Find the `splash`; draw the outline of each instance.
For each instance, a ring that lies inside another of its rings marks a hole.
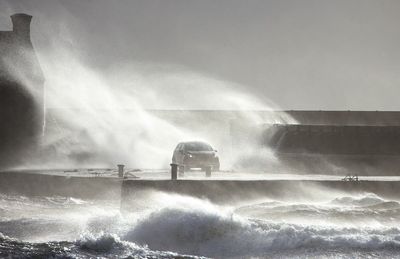
[[[113,166],[118,163],[123,163],[130,167],[139,168],[164,168],[168,166],[172,151],[178,142],[188,140],[203,140],[214,144],[217,148],[221,147],[226,166],[231,165],[233,160],[238,160],[238,153],[228,152],[231,140],[227,136],[227,129],[215,129],[215,124],[208,127],[188,127],[191,123],[195,125],[199,123],[195,118],[183,125],[172,123],[149,112],[149,108],[200,109],[234,110],[239,113],[243,123],[254,125],[260,124],[264,119],[251,110],[268,110],[272,109],[255,98],[238,90],[238,85],[213,78],[178,67],[171,66],[166,69],[161,65],[138,64],[121,67],[117,72],[114,67],[107,72],[101,72],[87,65],[73,52],[67,48],[59,47],[38,53],[46,80],[45,88],[46,116],[46,129],[43,143],[42,154],[38,159],[41,165],[45,164],[55,166]],[[248,143],[245,152],[249,153],[254,143]],[[272,153],[266,154],[272,158]],[[27,81],[25,85],[31,85]]]
[[[277,258],[342,256],[347,258],[357,256],[364,257],[372,253],[379,257],[397,257],[400,247],[399,212],[399,202],[387,199],[369,193],[354,195],[345,194],[333,195],[329,200],[316,202],[308,199],[303,199],[295,203],[289,200],[267,200],[257,204],[242,206],[236,208],[213,204],[208,201],[186,196],[155,192],[143,199],[147,206],[132,206],[133,213],[119,214],[116,201],[109,204],[93,203],[89,200],[76,202],[61,197],[31,198],[20,196],[1,196],[0,201],[0,209],[4,212],[0,218],[0,255],[33,256],[45,257],[49,253],[61,256],[82,257],[110,257],[149,256],[171,258],[184,254],[198,255],[222,258],[243,257],[262,257],[269,256]],[[30,213],[21,213],[24,208]],[[42,238],[36,239],[40,231]]]
[[[221,121],[208,115],[201,119],[188,117],[185,123],[168,119],[158,116],[149,110],[167,110],[234,111],[241,125],[250,125],[244,130],[248,135],[253,133],[252,128],[266,122],[266,118],[254,111],[274,110],[279,108],[268,100],[260,100],[247,92],[248,87],[178,65],[131,61],[111,61],[108,67],[99,68],[84,58],[84,46],[70,33],[66,24],[58,24],[59,29],[63,32],[60,36],[54,36],[55,25],[43,24],[41,28],[46,28],[53,33],[40,32],[40,36],[46,38],[44,45],[37,48],[37,53],[45,79],[45,98],[37,103],[45,103],[46,117],[41,151],[35,161],[27,161],[27,166],[52,167],[81,167],[93,166],[112,167],[120,163],[136,168],[167,168],[174,148],[178,142],[189,140],[200,140],[209,142],[219,150],[223,161],[223,167],[229,168],[244,157],[255,157],[260,154],[263,158],[268,157],[273,159],[275,155],[259,145],[256,138],[240,147],[232,147],[232,136],[229,136],[229,119],[222,115]],[[43,98],[42,91],[26,75],[24,67],[5,60],[11,69],[14,77],[19,79],[35,99]],[[287,118],[267,118],[268,122],[291,120],[290,116],[283,116]]]

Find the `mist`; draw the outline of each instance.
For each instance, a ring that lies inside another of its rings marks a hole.
[[[101,74],[111,66],[133,61],[182,66],[196,72],[244,86],[246,91],[263,99],[271,100],[283,109],[340,110],[399,110],[397,99],[399,79],[397,75],[397,68],[399,37],[399,2],[390,0],[382,2],[373,0],[331,1],[265,1],[253,0],[248,3],[240,1],[224,1],[217,3],[210,1],[119,1],[115,3],[107,1],[45,1],[41,0],[25,1],[4,1],[0,2],[4,14],[0,18],[2,28],[9,28],[9,13],[28,12],[35,16],[33,40],[36,47],[46,49],[55,37],[71,36],[78,41],[80,47],[74,50],[84,53],[84,58],[91,67],[99,68]],[[53,37],[47,37],[46,31]]]
[[[248,86],[233,82],[202,71],[197,71],[190,67],[172,62],[155,61],[142,61],[138,58],[114,60],[100,66],[93,64],[93,59],[88,56],[87,45],[81,41],[82,35],[73,31],[75,22],[69,23],[74,15],[67,10],[61,7],[61,17],[65,19],[54,23],[42,20],[44,12],[36,13],[36,18],[42,28],[37,39],[37,54],[46,80],[44,98],[46,119],[43,128],[43,136],[40,154],[25,160],[25,167],[69,168],[74,167],[113,167],[120,162],[131,168],[166,168],[170,164],[173,149],[180,141],[199,140],[209,142],[218,150],[223,162],[223,169],[232,169],[241,155],[245,153],[249,156],[260,156],[260,149],[271,161],[275,159],[272,152],[251,142],[239,151],[231,149],[231,142],[226,130],[215,125],[199,125],[194,118],[192,124],[189,119],[183,126],[153,115],[149,110],[238,110],[245,124],[258,125],[266,121],[253,111],[280,109],[277,105],[265,98],[260,98],[247,90]],[[21,76],[22,67],[12,67],[13,75],[24,83],[30,93],[36,98],[35,90],[33,84]],[[268,122],[295,121],[288,118],[270,118]],[[14,7],[10,4],[7,9],[11,11]],[[35,33],[32,39],[35,45]]]
[[[164,168],[168,166],[172,151],[178,142],[189,140],[201,140],[213,143],[221,150],[227,150],[226,145],[230,145],[228,137],[222,137],[227,132],[218,129],[213,132],[195,127],[186,128],[181,125],[174,125],[149,113],[147,109],[170,109],[179,110],[187,107],[203,110],[232,110],[243,111],[246,123],[257,125],[265,121],[252,111],[277,109],[272,103],[267,104],[248,93],[241,92],[239,85],[180,67],[168,65],[139,63],[133,62],[110,67],[107,73],[100,72],[86,64],[73,49],[73,45],[63,44],[59,41],[46,51],[39,51],[38,55],[45,78],[45,97],[46,123],[51,125],[44,125],[44,135],[42,145],[42,152],[37,159],[43,167],[43,160],[49,160],[47,166],[55,167],[88,166],[102,166],[111,167],[118,163],[122,163],[134,168]],[[232,152],[220,154],[226,161],[225,168],[232,168]],[[29,82],[22,78],[30,92],[35,96]],[[20,74],[18,68],[13,67],[14,76],[18,78]],[[282,121],[282,118],[277,118],[276,121]],[[191,125],[190,121],[185,125]]]
[[[0,145],[0,257],[123,258],[346,258],[365,257],[394,258],[400,254],[400,178],[397,170],[400,159],[400,117],[399,104],[398,47],[400,39],[398,1],[345,0],[284,0],[216,1],[173,0],[119,1],[99,0],[0,0],[0,93],[2,97]]]

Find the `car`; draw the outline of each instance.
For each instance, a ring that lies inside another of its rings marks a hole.
[[[212,171],[220,171],[220,163],[219,158],[217,155],[217,150],[213,149],[211,145],[207,143],[199,141],[191,141],[189,142],[182,142],[177,145],[174,151],[172,159],[172,164],[177,164],[181,172],[195,168],[199,168],[205,172],[210,166]]]

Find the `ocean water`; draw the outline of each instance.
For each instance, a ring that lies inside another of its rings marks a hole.
[[[14,195],[0,195],[0,257],[11,258],[206,258],[358,258],[391,258],[400,257],[400,205],[398,201],[383,198],[371,193],[352,195],[344,193],[333,193],[313,200],[281,200],[262,197],[256,200],[236,202],[235,204],[214,204],[208,201],[192,197],[156,192],[149,192],[120,211],[120,200],[85,200],[68,197],[29,197]]]

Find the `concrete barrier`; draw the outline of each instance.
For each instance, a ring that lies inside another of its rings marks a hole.
[[[121,193],[122,179],[102,177],[72,177],[34,173],[22,172],[0,172],[0,193],[7,194],[31,196],[60,196],[73,197],[87,199],[120,199]]]
[[[64,176],[37,173],[15,172],[0,172],[0,193],[31,196],[64,196],[88,199],[121,199],[121,204],[143,191],[159,191],[187,195],[210,200],[217,203],[225,203],[269,197],[274,198],[299,198],[316,199],[321,195],[341,192],[350,194],[363,193],[374,193],[384,198],[393,199],[400,199],[400,181],[334,181],[300,180],[210,180],[210,178],[202,180],[154,180],[132,179],[121,179],[116,177]]]
[[[138,192],[145,191],[159,191],[187,195],[207,199],[219,203],[231,202],[255,199],[266,197],[275,198],[304,198],[311,199],[320,198],[315,193],[334,193],[333,191],[351,194],[370,192],[385,198],[392,199],[400,199],[400,181],[360,181],[356,182],[334,181],[291,180],[252,180],[248,181],[244,180],[237,181],[233,180],[179,180],[175,181],[165,180],[125,180],[122,185],[122,200],[128,200]]]

